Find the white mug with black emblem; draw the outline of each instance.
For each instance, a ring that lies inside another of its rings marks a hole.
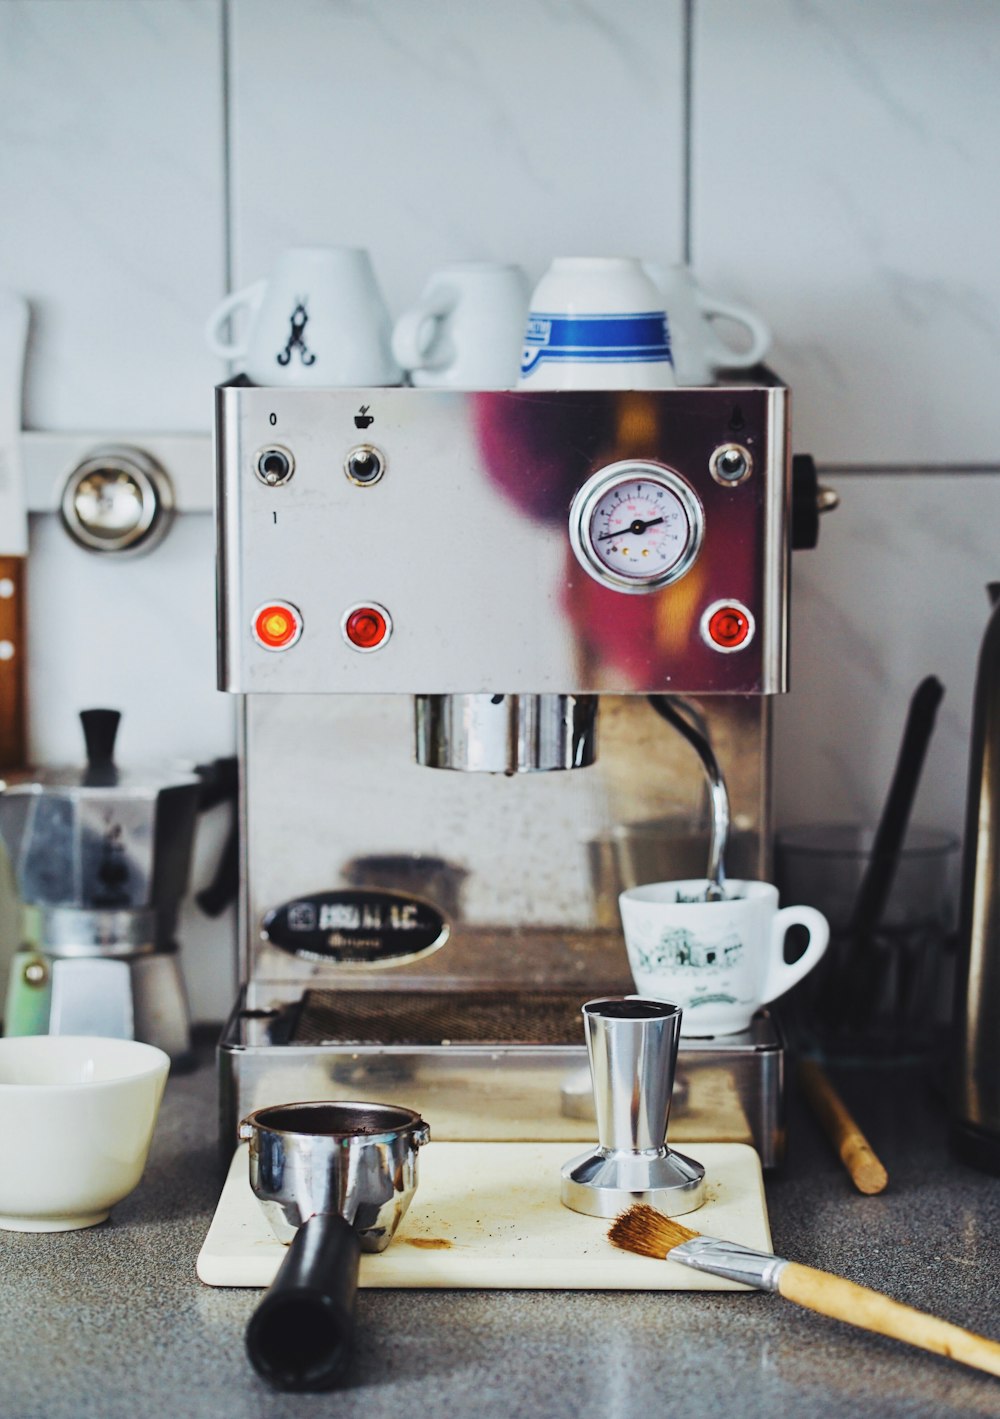
[[[384,386],[401,384],[403,375],[391,351],[391,323],[367,250],[347,247],[299,247],[282,252],[269,276],[228,296],[213,312],[204,331],[210,348],[255,384],[320,387]],[[221,333],[225,323],[242,312],[242,336],[226,340]]]
[[[675,386],[669,328],[662,295],[639,259],[628,257],[565,257],[554,260],[533,293],[525,331],[518,388],[525,391],[544,390],[657,389]]]

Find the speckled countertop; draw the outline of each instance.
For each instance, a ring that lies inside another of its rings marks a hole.
[[[0,1415],[16,1419],[130,1419],[150,1414],[209,1419],[328,1415],[415,1415],[625,1419],[648,1414],[805,1419],[877,1413],[878,1417],[1000,1415],[1000,1380],[839,1324],[762,1294],[371,1291],[359,1292],[359,1351],[349,1388],[326,1395],[289,1396],[272,1393],[258,1381],[243,1356],[243,1329],[258,1292],[207,1289],[195,1278],[196,1259],[218,1197],[214,1063],[207,1047],[196,1071],[170,1079],[145,1180],[101,1228],[53,1235],[0,1234]],[[837,1074],[841,1090],[890,1171],[890,1189],[875,1199],[856,1194],[829,1146],[792,1090],[788,1162],[766,1189],[776,1251],[841,1273],[978,1331],[1000,1337],[1000,1181],[965,1168],[948,1158],[943,1106],[919,1070]]]

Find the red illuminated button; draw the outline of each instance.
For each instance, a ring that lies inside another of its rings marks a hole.
[[[286,650],[297,642],[302,632],[302,618],[297,609],[288,603],[275,601],[263,605],[255,612],[252,625],[254,638],[263,648],[274,651]]]
[[[389,638],[392,628],[392,623],[388,611],[383,607],[376,605],[362,605],[351,608],[345,615],[342,622],[343,633],[348,642],[354,649],[367,652],[379,649]]]
[[[748,609],[737,601],[716,602],[706,610],[702,618],[701,628],[703,637],[714,648],[726,653],[743,649],[753,637],[755,626],[754,618]]]

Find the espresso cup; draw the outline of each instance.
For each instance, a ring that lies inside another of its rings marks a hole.
[[[618,897],[630,967],[639,995],[675,1002],[683,1009],[682,1034],[689,1036],[725,1035],[747,1030],[755,1010],[784,994],[818,963],[828,946],[829,928],[825,917],[811,906],[778,907],[778,888],[763,881],[729,881],[722,900],[705,901],[706,880],[698,878],[644,885],[626,890]],[[784,960],[784,937],[792,924],[806,927],[809,941],[802,955],[791,965]]]
[[[644,268],[659,290],[668,315],[673,364],[677,385],[713,385],[720,370],[742,370],[757,364],[766,355],[771,343],[771,331],[764,321],[749,309],[711,295],[702,289],[690,268],[682,265],[665,267],[647,261]],[[747,341],[745,348],[734,348],[723,336],[720,321],[741,327]]]
[[[415,386],[473,389],[512,389],[516,383],[529,296],[526,278],[518,266],[485,261],[471,261],[451,264],[430,278],[418,303],[399,318],[392,335],[392,352]]]
[[[341,387],[401,384],[403,375],[392,354],[390,320],[366,250],[343,247],[290,248],[280,256],[270,276],[232,294],[219,304],[208,320],[205,331],[208,344],[215,354],[232,361],[254,384]],[[227,341],[221,335],[225,321],[243,311],[243,338]]]
[[[565,257],[554,260],[532,295],[523,343],[519,388],[526,391],[560,389],[657,389],[676,385],[671,358],[671,344],[663,297],[639,260],[626,257],[602,258]]]

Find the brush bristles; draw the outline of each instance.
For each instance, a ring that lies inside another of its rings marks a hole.
[[[608,1232],[609,1239],[616,1247],[641,1255],[663,1260],[671,1249],[700,1235],[661,1213],[647,1204],[634,1205],[615,1220]]]

